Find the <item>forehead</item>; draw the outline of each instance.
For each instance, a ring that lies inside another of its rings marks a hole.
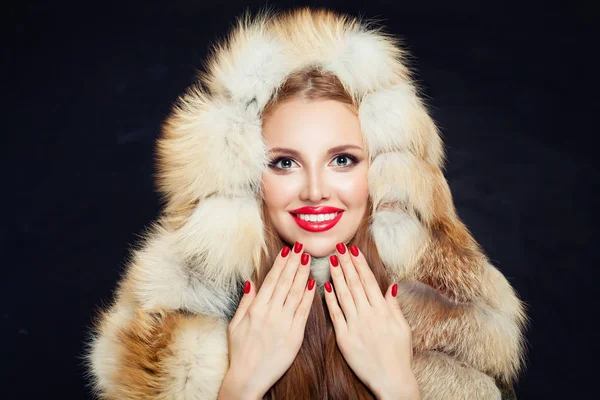
[[[333,100],[319,100],[307,101],[300,99],[291,99],[276,106],[263,122],[263,135],[269,147],[329,147],[346,144],[352,144],[363,147],[363,140],[358,117],[349,105]]]

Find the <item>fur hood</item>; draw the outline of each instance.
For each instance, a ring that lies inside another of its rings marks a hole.
[[[164,328],[165,318],[172,312],[197,316],[196,320],[174,323],[169,354],[177,354],[178,349],[198,349],[198,353],[185,361],[175,358],[167,373],[176,383],[184,379],[177,375],[193,357],[202,357],[211,370],[202,369],[191,398],[213,398],[227,365],[225,324],[235,312],[242,284],[258,268],[261,251],[265,248],[261,212],[261,175],[267,164],[267,150],[261,135],[261,112],[275,91],[291,73],[312,66],[335,74],[357,102],[361,127],[370,159],[368,187],[373,206],[370,233],[392,281],[404,282],[399,294],[402,310],[413,330],[416,373],[424,398],[466,398],[463,386],[476,381],[479,388],[487,388],[484,376],[513,380],[520,370],[524,352],[522,332],[526,320],[522,304],[502,274],[491,265],[456,213],[449,188],[443,174],[444,152],[439,132],[423,104],[405,62],[406,57],[398,40],[364,22],[325,11],[302,9],[290,13],[242,18],[227,39],[217,44],[198,83],[181,96],[164,125],[158,144],[158,187],[164,199],[164,212],[135,250],[112,307],[101,316],[90,349],[90,368],[99,393],[120,393],[121,399],[131,392],[118,392],[117,375],[123,375],[121,360],[131,353],[131,341],[150,341],[150,333]],[[327,257],[313,259],[313,273],[320,284],[329,278]],[[202,327],[193,334],[191,326]],[[163,398],[179,397],[170,393]]]

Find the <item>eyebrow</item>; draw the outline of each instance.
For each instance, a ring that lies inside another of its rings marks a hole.
[[[337,146],[332,148],[327,151],[327,155],[333,155],[331,154],[342,152],[350,149],[363,150],[362,147],[355,145],[343,145]],[[297,158],[301,158],[300,153],[293,149],[278,147],[270,149],[269,153],[280,153],[290,155]]]

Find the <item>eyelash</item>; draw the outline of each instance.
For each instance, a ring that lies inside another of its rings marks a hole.
[[[347,153],[343,153],[335,156],[334,159],[341,157],[345,157],[351,161],[351,164],[347,166],[337,166],[337,168],[344,169],[352,168],[354,166],[359,162],[357,158]],[[277,167],[276,164],[283,160],[291,160],[295,162],[292,158],[288,157],[279,157],[269,162],[268,167],[280,171],[284,171],[292,168],[285,168]]]

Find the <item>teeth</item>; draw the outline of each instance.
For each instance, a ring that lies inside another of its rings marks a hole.
[[[335,218],[337,214],[338,213],[332,213],[328,214],[297,214],[298,217],[303,220],[311,222],[319,222],[331,220]]]

